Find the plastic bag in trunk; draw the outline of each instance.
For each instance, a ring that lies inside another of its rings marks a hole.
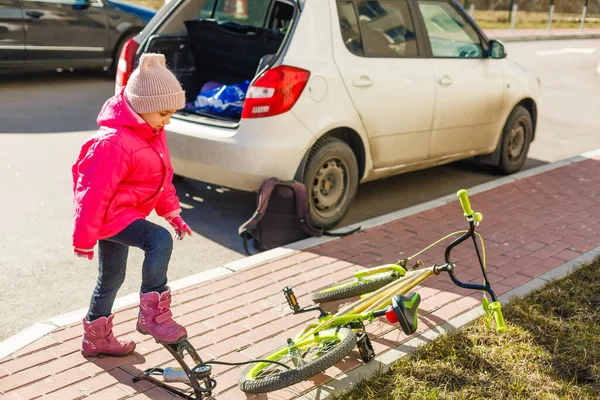
[[[251,82],[248,80],[241,83],[229,85],[221,85],[211,89],[201,91],[196,98],[193,104],[193,108],[198,111],[209,113],[225,117],[235,118],[239,118],[241,115],[247,91]]]

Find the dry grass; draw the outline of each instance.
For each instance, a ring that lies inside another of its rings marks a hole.
[[[508,11],[491,11],[475,10],[474,14],[474,18],[483,29],[506,29],[510,28],[510,19]],[[548,20],[548,13],[518,12],[515,27],[517,29],[543,29],[547,28]],[[581,14],[555,14],[553,18],[552,28],[580,28]],[[593,17],[589,15],[590,20],[586,21],[585,28],[600,28],[600,22],[598,16]]]
[[[556,281],[522,298],[516,299],[503,308],[508,330],[501,335],[489,330],[482,319],[470,327],[451,335],[444,335],[433,342],[419,349],[413,357],[399,360],[389,372],[360,383],[352,392],[341,397],[345,400],[455,399],[600,399],[600,259],[559,281]]]

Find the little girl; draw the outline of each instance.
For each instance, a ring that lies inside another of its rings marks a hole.
[[[172,250],[173,240],[168,230],[145,219],[153,210],[171,224],[179,240],[193,233],[179,215],[181,211],[175,189],[172,183],[173,172],[167,147],[164,129],[173,114],[185,106],[185,94],[176,77],[166,68],[164,56],[159,54],[142,54],[138,68],[133,72],[125,88],[105,103],[97,119],[100,130],[85,142],[72,169],[74,185],[74,211],[73,243],[75,255],[93,260],[94,246],[98,243],[99,275],[87,315],[83,320],[82,352],[84,356],[110,355],[125,356],[134,350],[136,344],[129,340],[116,339],[112,333],[113,321],[112,307],[118,290],[125,279],[128,252],[130,245],[142,249],[145,254],[142,270],[142,280],[137,330],[143,334],[151,334],[158,342],[175,343],[187,337],[186,329],[172,320],[170,289],[167,285],[167,270]]]

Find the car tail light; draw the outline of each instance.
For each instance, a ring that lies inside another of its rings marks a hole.
[[[291,109],[298,99],[303,91],[309,79],[310,72],[299,68],[287,66],[278,66],[263,73],[248,90],[246,96],[242,113],[242,118],[257,118],[273,116],[286,112]]]
[[[126,85],[129,78],[134,68],[134,61],[135,55],[140,45],[132,38],[124,44],[122,49],[120,55],[117,67],[116,82],[116,86],[117,90],[121,88]]]

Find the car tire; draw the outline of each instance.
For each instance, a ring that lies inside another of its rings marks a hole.
[[[109,78],[114,79],[116,76],[118,64],[121,52],[126,42],[130,39],[136,36],[139,32],[131,32],[126,34],[121,38],[120,38],[115,47],[113,52],[113,56],[112,63],[110,67],[107,72]]]
[[[180,175],[174,174],[173,173],[172,183],[177,183],[182,181],[186,178],[185,177]]]
[[[500,157],[495,169],[499,173],[506,175],[512,174],[522,169],[527,159],[527,156],[533,135],[533,123],[531,115],[527,109],[521,106],[516,106],[509,116],[503,130],[500,145]]]
[[[356,157],[351,148],[342,140],[331,137],[326,137],[317,141],[311,150],[307,159],[303,181],[307,188],[307,194],[309,202],[309,220],[313,226],[324,229],[330,229],[337,225],[346,214],[356,195],[359,179],[358,167]]]

